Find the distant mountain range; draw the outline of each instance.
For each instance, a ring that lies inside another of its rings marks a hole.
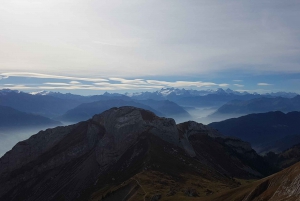
[[[261,94],[244,92],[234,91],[229,88],[225,90],[221,88],[214,90],[192,90],[173,88],[161,88],[163,89],[153,92],[124,93],[126,94],[124,95],[116,93],[111,94],[106,92],[101,96],[110,97],[122,97],[123,100],[125,96],[130,97],[135,100],[146,100],[150,99],[155,100],[169,100],[178,104],[182,106],[205,107],[216,107],[220,106],[229,101],[234,100],[248,100],[256,98],[265,97],[282,97],[291,98],[296,96],[299,94],[287,92],[281,92]],[[103,100],[98,96],[81,96],[68,93],[64,94],[53,92],[42,91],[30,93],[30,94],[45,96],[51,96],[63,99],[68,99],[79,100],[83,102],[90,102],[99,100]]]
[[[125,94],[130,96],[134,99],[143,100],[149,99],[160,100],[169,100],[174,102],[182,106],[206,107],[212,107],[212,106],[216,107],[220,106],[229,101],[234,100],[248,100],[256,98],[265,97],[285,97],[289,98],[297,96],[299,94],[293,93],[282,92],[262,94],[243,92],[234,91],[230,89],[225,90],[221,88],[214,90],[191,90],[172,88],[164,88],[160,90],[155,92],[144,92],[129,94]]]
[[[66,100],[58,98],[51,96],[37,96],[22,92],[9,90],[0,90],[0,105],[4,106],[8,106],[23,112],[41,115],[47,117],[51,118],[56,116],[61,115],[67,111],[79,105],[81,102],[73,100]]]
[[[29,113],[37,114],[56,119],[61,118],[65,121],[76,122],[90,118],[95,114],[113,107],[126,106],[124,105],[140,107],[154,112],[160,116],[171,117],[179,119],[180,118],[186,120],[190,119],[191,117],[184,109],[175,103],[167,100],[156,101],[152,100],[145,100],[141,101],[135,100],[127,96],[120,94],[116,94],[104,93],[103,95],[83,96],[71,94],[69,93],[65,94],[53,92],[48,92],[44,91],[36,93],[27,94],[19,91],[7,90],[0,90],[0,105],[9,106],[18,110]]]
[[[298,95],[292,98],[275,97],[271,98],[265,97],[257,98],[249,100],[234,100],[227,103],[222,106],[215,112],[209,116],[209,118],[214,119],[224,119],[224,118],[241,116],[247,114],[256,113],[260,113],[274,111],[290,112],[295,111],[300,111],[300,95]]]
[[[90,118],[95,114],[100,113],[113,107],[132,106],[142,108],[153,112],[157,115],[163,117],[172,117],[178,120],[182,119],[186,120],[190,120],[191,116],[181,107],[175,103],[165,100],[157,101],[153,100],[135,101],[128,99],[123,100],[116,98],[88,103],[84,103],[68,111],[63,115],[56,119],[66,122],[71,122],[76,123],[80,121],[86,120]]]
[[[153,112],[157,115],[162,116],[163,114],[146,105],[132,101],[123,100],[119,99],[115,99],[111,100],[106,100],[87,103],[82,104],[68,111],[58,119],[67,122],[77,122],[87,120],[89,119],[96,114],[104,112],[104,111],[114,107],[128,106],[132,106],[141,108],[149,110]]]
[[[93,117],[92,119],[69,126],[49,129],[32,136],[27,140],[20,142],[0,159],[0,200],[10,201],[15,200],[29,201],[38,200],[128,200],[157,200],[161,199],[176,200],[195,200],[195,197],[205,197],[212,194],[237,187],[242,184],[236,179],[255,179],[271,174],[273,170],[266,161],[253,150],[249,144],[240,140],[224,136],[216,130],[204,125],[191,121],[176,125],[174,119],[161,118],[149,111],[132,107],[113,108]]]
[[[286,114],[282,112],[276,111],[278,112],[272,112],[255,114],[251,114],[244,116],[230,119],[219,122],[215,122],[208,125],[218,130],[225,135],[229,136],[233,136],[241,139],[245,141],[250,142],[255,149],[260,152],[267,152],[269,151],[280,152],[300,142],[300,128],[299,124],[300,120],[300,112],[291,112]]]
[[[39,115],[36,115],[19,111],[10,107],[0,105],[0,133],[4,131],[9,131],[25,129],[39,127],[51,127],[61,125],[61,123]]]
[[[265,94],[251,93],[244,91],[243,92],[231,90],[229,88],[225,90],[221,88],[214,90],[209,89],[207,90],[195,90],[172,88],[161,88],[163,89],[153,92],[145,92],[129,93],[125,93],[125,95],[139,99],[168,99],[175,96],[187,97],[204,96],[213,94],[222,95],[228,94],[226,95],[259,95],[273,97],[283,97],[290,98],[294,97],[298,95],[297,93],[287,92],[266,93]]]

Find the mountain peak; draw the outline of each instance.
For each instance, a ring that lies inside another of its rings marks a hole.
[[[32,92],[28,94],[35,95],[48,95],[52,93],[53,93],[53,92],[42,90],[43,91]]]
[[[1,95],[5,95],[11,93],[21,93],[21,91],[17,90],[13,90],[6,88],[8,89],[1,89],[0,92]]]

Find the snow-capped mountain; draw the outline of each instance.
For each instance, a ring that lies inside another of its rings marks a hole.
[[[205,96],[211,94],[225,95],[228,94],[241,95],[250,94],[247,92],[242,92],[234,91],[230,89],[229,88],[225,90],[221,88],[220,88],[216,90],[209,89],[205,90],[199,90],[187,89],[181,88],[183,89],[175,88],[161,88],[163,89],[153,92],[144,92],[130,93],[126,93],[125,95],[138,99],[167,99],[171,97],[178,96],[184,97],[188,97]]]
[[[52,93],[55,93],[53,92],[48,91],[42,90],[44,91],[31,92],[28,94],[35,95],[48,95]]]

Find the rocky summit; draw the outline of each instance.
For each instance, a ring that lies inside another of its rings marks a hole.
[[[18,143],[0,159],[0,200],[15,201],[20,200],[27,201],[88,200],[168,200],[177,199],[184,200],[193,197],[203,197],[239,186],[240,182],[234,178],[246,179],[260,178],[273,172],[266,162],[253,150],[249,144],[238,139],[226,137],[216,130],[202,124],[190,121],[176,125],[175,120],[168,118],[162,118],[149,111],[133,107],[122,107],[118,108],[112,108],[88,120],[73,125],[41,131],[28,139]]]

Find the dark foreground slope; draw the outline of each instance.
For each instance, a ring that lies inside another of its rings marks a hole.
[[[226,120],[219,122],[215,122],[208,125],[218,130],[225,135],[229,136],[233,136],[241,139],[245,141],[250,142],[253,147],[258,151],[263,152],[272,151],[276,152],[280,152],[300,142],[300,129],[299,125],[300,119],[300,112],[292,112],[285,114],[282,112],[276,111],[278,112],[272,112],[246,115],[238,118],[234,118]]]
[[[108,110],[99,115],[95,115],[92,119],[74,125],[47,130],[34,135],[27,140],[20,142],[0,159],[0,200],[22,200],[26,201],[49,200],[136,200],[188,200],[198,196],[202,197],[222,191],[234,188],[241,184],[232,178],[259,178],[269,174],[271,170],[261,157],[252,149],[249,144],[236,139],[225,137],[213,129],[195,122],[188,122],[176,125],[174,119],[161,118],[148,111],[131,107],[121,107]]]
[[[287,201],[298,201],[300,198],[300,163],[298,163],[277,173],[273,175],[268,177],[252,183],[248,185],[213,196],[204,200],[211,201],[263,201],[278,201],[282,200]]]

